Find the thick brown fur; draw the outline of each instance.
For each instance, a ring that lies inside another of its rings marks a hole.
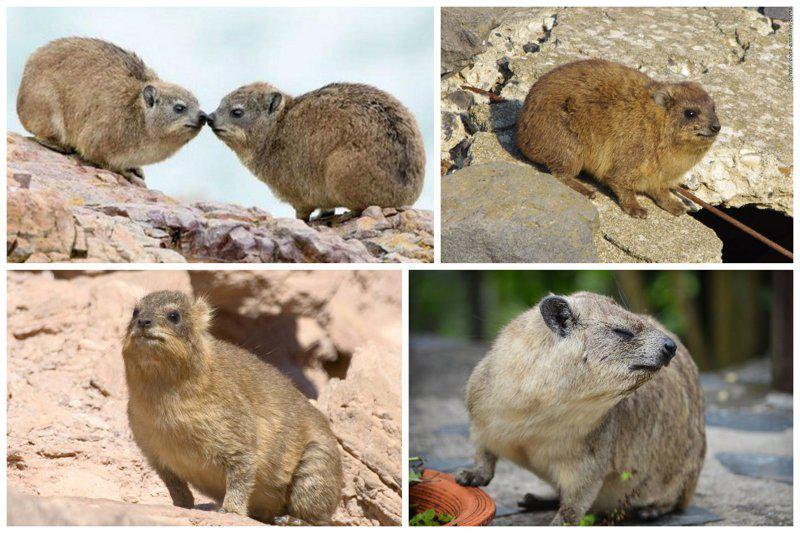
[[[150,463],[165,483],[176,506],[192,508],[194,500],[188,485],[219,502],[223,511],[247,515],[268,522],[287,515],[311,524],[327,524],[340,500],[342,481],[341,458],[336,440],[326,419],[281,372],[245,350],[214,338],[209,332],[211,311],[203,299],[193,299],[180,292],[160,291],[145,296],[136,306],[124,339],[123,352],[129,394],[128,417],[135,440]]]
[[[369,206],[394,207],[412,205],[420,195],[424,183],[425,157],[423,140],[415,118],[398,100],[383,91],[367,85],[336,83],[294,98],[265,83],[254,83],[238,89],[224,97],[216,111],[209,116],[209,124],[217,136],[231,148],[250,171],[269,186],[276,196],[292,205],[298,218],[307,220],[316,207],[328,211],[340,206],[359,212]]]
[[[637,202],[636,193],[647,194],[663,209],[675,215],[685,213],[685,206],[669,191],[678,185],[682,176],[701,159],[713,143],[720,128],[713,99],[695,82],[669,83],[656,82],[641,72],[613,62],[594,59],[569,63],[551,70],[538,79],[527,95],[517,123],[516,144],[529,160],[546,166],[554,176],[581,193],[591,197],[595,192],[575,178],[584,170],[615,192],[622,210],[634,217],[645,218],[648,212]]]
[[[206,119],[192,93],[179,86],[162,81],[134,54],[99,39],[71,37],[55,40],[36,50],[27,61],[17,97],[17,111],[23,126],[47,147],[66,153],[75,152],[88,163],[123,174],[130,179],[134,176],[143,177],[140,166],[159,162],[169,157],[198,134]],[[176,112],[176,106],[184,106],[183,112]]]
[[[476,466],[458,472],[457,481],[465,485],[486,485],[492,480],[496,460],[503,457],[532,472],[557,490],[561,504],[552,524],[577,524],[586,513],[636,513],[649,518],[686,508],[694,492],[706,452],[704,404],[697,368],[685,347],[651,317],[629,313],[608,297],[582,292],[567,297],[551,296],[542,300],[539,305],[517,317],[501,331],[489,353],[475,368],[468,382],[466,400],[471,422],[471,436],[477,447]]]

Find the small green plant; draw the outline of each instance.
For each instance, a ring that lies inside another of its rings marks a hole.
[[[632,479],[633,474],[629,471],[623,471],[620,477],[621,481],[626,482]]]
[[[441,513],[432,508],[420,513],[419,513],[410,519],[409,524],[411,526],[442,526],[452,521],[454,517],[445,513]]]
[[[419,457],[410,457],[409,460],[409,484],[413,485],[422,481],[422,468],[424,461]]]
[[[592,514],[588,514],[581,518],[581,519],[578,525],[581,526],[592,526],[595,524],[596,520],[596,516]]]

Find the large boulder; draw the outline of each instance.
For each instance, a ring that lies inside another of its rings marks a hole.
[[[184,204],[106,170],[80,164],[73,158],[63,156],[19,135],[9,134],[7,138],[8,155],[7,180],[8,214],[7,257],[9,262],[51,262],[60,261],[107,262],[337,262],[360,263],[383,262],[433,262],[432,212],[407,208],[369,208],[359,217],[329,226],[292,219],[275,218],[260,209],[207,202]]]
[[[326,416],[340,444],[345,468],[344,497],[334,517],[337,525],[399,525],[401,514],[401,347],[402,343],[401,276],[398,271],[212,271],[166,271],[93,273],[69,272],[12,272],[8,279],[8,382],[7,465],[9,490],[56,500],[21,500],[30,513],[9,508],[20,523],[129,524],[179,523],[234,524],[218,518],[216,503],[195,491],[196,511],[174,510],[165,486],[146,462],[132,438],[126,417],[127,391],[121,354],[121,339],[135,301],[150,290],[175,289],[206,296],[217,309],[213,334],[245,347],[285,372]],[[66,510],[77,507],[93,511],[81,517],[70,516]]]
[[[587,199],[549,175],[536,171],[533,167],[504,163],[490,163],[468,167],[442,178],[442,261],[447,262],[592,262],[598,260],[594,242],[598,226],[598,211]]]

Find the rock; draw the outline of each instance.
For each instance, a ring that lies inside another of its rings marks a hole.
[[[594,244],[595,235],[598,229],[598,210],[582,196],[550,176],[537,171],[531,167],[505,163],[490,163],[482,165],[471,166],[442,178],[442,261],[447,262],[590,262],[598,260]]]
[[[260,209],[205,202],[185,205],[156,191],[132,184],[120,176],[105,170],[79,164],[75,160],[47,149],[27,138],[10,133],[7,137],[8,155],[8,174],[14,178],[7,180],[8,212],[7,258],[11,262],[85,261],[90,262],[182,262],[191,261],[230,262],[335,262],[362,263],[405,260],[433,261],[433,253],[420,253],[420,247],[432,241],[432,213],[410,209],[431,222],[429,226],[419,227],[403,246],[387,250],[369,240],[378,237],[389,239],[396,233],[392,224],[374,228],[369,237],[356,233],[344,234],[319,225],[309,225],[299,220],[274,218]]]
[[[496,132],[507,130],[515,126],[519,112],[522,107],[522,101],[512,100],[491,104],[477,104],[472,106],[469,110],[467,118],[467,125],[470,131],[474,133],[481,131]]]
[[[169,505],[141,505],[98,498],[64,497],[38,497],[11,492],[8,499],[8,525],[19,526],[204,526],[263,526],[262,523],[247,517],[230,513],[221,513],[215,510],[186,509]]]
[[[213,334],[244,347],[285,372],[306,395],[323,402],[336,436],[341,436],[346,473],[346,496],[336,513],[338,523],[358,525],[399,525],[402,507],[398,485],[402,471],[399,458],[401,415],[402,277],[400,271],[199,271],[92,272],[92,273],[10,272],[8,279],[8,371],[7,474],[9,491],[57,499],[59,509],[90,508],[82,524],[107,524],[119,514],[130,525],[151,517],[159,523],[208,523],[226,516],[194,510],[186,514],[174,507],[165,487],[141,455],[130,434],[126,414],[127,396],[120,342],[135,300],[149,291],[169,288],[206,296],[216,308]],[[373,217],[396,217],[416,211],[371,210]],[[197,506],[216,509],[215,503],[195,491]],[[56,520],[80,520],[73,511],[66,516],[56,512]],[[45,500],[41,520],[51,520]],[[365,395],[354,397],[361,387]]]
[[[688,215],[674,216],[658,207],[648,198],[640,196],[639,200],[648,212],[648,218],[643,220],[631,217],[622,212],[615,200],[601,192],[593,200],[600,217],[600,233],[604,242],[597,247],[601,261],[606,262],[692,263],[720,263],[722,259],[722,243],[713,231]]]
[[[336,525],[361,525],[367,521],[373,525],[389,524],[400,525],[402,500],[402,457],[401,436],[402,424],[401,389],[397,386],[402,380],[402,352],[396,347],[372,345],[354,352],[346,378],[331,380],[316,404],[331,421],[331,426],[343,452],[345,479],[342,505],[333,520]]]
[[[509,8],[453,8],[441,8],[441,74],[449,73],[464,67],[472,56],[485,49],[484,41],[488,36],[490,30],[496,26],[499,16],[506,12]]]

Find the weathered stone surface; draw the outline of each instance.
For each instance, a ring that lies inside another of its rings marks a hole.
[[[563,63],[591,57],[604,58],[632,66],[657,79],[673,81],[691,80],[700,82],[715,99],[723,130],[705,158],[684,177],[684,184],[709,203],[730,207],[753,205],[792,215],[792,130],[791,25],[783,25],[749,8],[656,8],[642,9],[612,8],[533,8],[504,12],[498,25],[488,35],[486,49],[471,58],[466,68],[442,81],[442,109],[460,115],[469,127],[462,143],[470,148],[468,158],[446,160],[449,168],[488,162],[514,160],[511,114],[504,111],[520,105],[532,85],[542,74]],[[499,108],[484,96],[474,95],[474,104],[464,111],[448,103],[448,95],[460,89],[464,83],[495,92],[510,101]],[[609,251],[600,255],[615,256],[631,261],[658,261],[639,252]],[[601,230],[608,235],[612,231],[601,218]],[[703,232],[698,222],[689,231],[699,234]],[[712,248],[718,245],[708,241],[702,246]],[[449,142],[457,146],[459,139],[453,138]]]
[[[341,443],[346,471],[343,500],[336,514],[336,524],[373,525],[398,525],[401,517],[400,476],[401,378],[401,274],[396,271],[165,271],[94,273],[12,272],[8,279],[8,484],[10,491],[58,499],[57,509],[84,504],[60,499],[71,496],[89,499],[93,510],[82,523],[109,523],[117,518],[125,523],[197,523],[214,524],[215,513],[167,511],[161,506],[171,507],[169,495],[132,440],[126,417],[127,392],[119,343],[135,299],[152,290],[171,289],[206,295],[217,310],[212,331],[215,335],[244,347],[284,371],[311,400],[316,399]],[[42,520],[63,516],[41,501],[33,506]],[[195,491],[196,508],[217,510],[217,504]],[[110,507],[106,500],[120,503]]]
[[[469,167],[444,177],[442,183],[442,260],[446,262],[588,262],[597,261],[594,239],[598,226],[598,214],[596,208],[582,196],[552,177],[525,166],[503,163],[490,163]]]
[[[402,437],[402,392],[399,386],[402,380],[402,358],[399,346],[371,345],[354,352],[346,378],[332,380],[318,399],[318,406],[329,418],[343,453],[346,480],[342,504],[335,518],[337,524],[360,525],[365,518],[374,525],[389,524],[400,524],[402,497]]]
[[[445,74],[464,67],[472,56],[485,49],[484,42],[490,32],[497,24],[499,17],[509,10],[507,8],[443,8],[441,15],[441,73]]]
[[[333,227],[290,219],[275,218],[260,209],[204,202],[186,205],[108,171],[84,165],[15,134],[7,136],[8,155],[7,179],[8,209],[7,258],[12,262],[86,261],[91,262],[179,262],[192,261],[233,262],[338,262],[359,263],[433,260],[433,213],[409,208],[387,209],[386,224],[379,227],[372,225],[370,234],[352,230],[364,217],[353,219]],[[405,222],[415,216],[417,221],[412,228]],[[381,246],[384,241],[392,243],[390,247]]]
[[[169,505],[142,505],[98,498],[64,497],[53,497],[45,498],[11,492],[8,498],[8,525],[19,526],[205,526],[263,526],[263,524],[250,518],[230,513],[220,513],[215,510],[185,509]]]

